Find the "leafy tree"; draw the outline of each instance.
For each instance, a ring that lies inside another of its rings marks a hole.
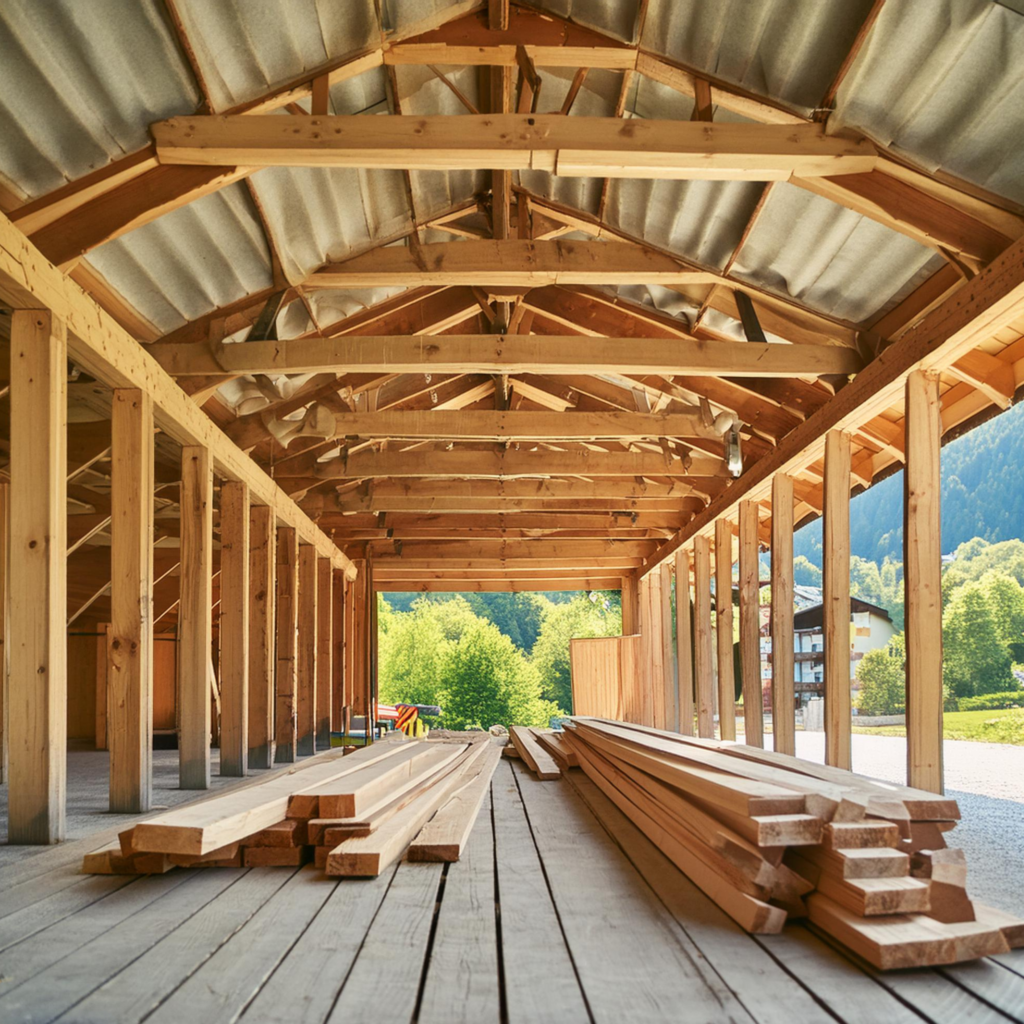
[[[490,621],[523,652],[530,652],[537,640],[545,614],[550,605],[547,599],[537,594],[526,592],[501,592],[466,595],[470,606],[476,614]]]
[[[1011,690],[1013,685],[1010,654],[1000,635],[1000,628],[983,586],[976,581],[960,587],[947,605],[943,617],[944,662],[943,667],[944,684],[950,699]]]
[[[543,697],[566,709],[572,708],[569,641],[574,638],[621,635],[621,607],[607,606],[599,594],[588,595],[580,594],[567,604],[555,606],[549,610],[532,653],[532,661],[539,674]]]
[[[979,581],[988,601],[1001,641],[1008,646],[1024,640],[1024,587],[1015,579],[1001,572],[990,570]]]
[[[881,715],[902,714],[905,710],[905,640],[903,634],[899,633],[892,637],[886,647],[867,652],[858,664],[856,675],[860,685],[857,697],[857,709],[866,715]]]
[[[822,570],[804,555],[800,554],[794,558],[794,581],[797,585],[817,587],[822,585]]]

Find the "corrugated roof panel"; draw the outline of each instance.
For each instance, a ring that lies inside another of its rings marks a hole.
[[[319,325],[328,326],[371,307],[407,290],[404,286],[381,286],[381,287],[332,291],[326,290],[309,291],[308,298]]]
[[[165,333],[219,307],[272,285],[270,254],[254,208],[244,184],[235,184],[171,213],[94,250],[87,259],[135,308]]]
[[[90,4],[68,0],[48,0],[44,2],[0,3],[0,176],[18,193],[34,199],[149,144],[149,123],[196,110],[201,95],[166,21],[160,0],[94,0]]]
[[[944,170],[1016,201],[1024,202],[1024,53],[1024,16],[988,0],[931,0],[927,5],[907,0],[888,0],[838,95],[836,111],[829,120],[830,132],[846,127],[858,129],[884,145],[895,148],[929,170]]]
[[[382,21],[386,30],[402,36],[426,31],[435,27],[438,23],[452,19],[481,6],[479,0],[381,0]]]
[[[811,112],[819,103],[852,44],[873,0],[844,0],[840,3],[827,3],[820,0],[722,0],[713,4],[703,0],[651,0],[641,41],[644,48],[758,93]],[[910,0],[915,9],[929,5]]]
[[[216,110],[223,110],[260,96],[275,88],[350,52],[356,52],[379,42],[379,30],[373,0],[346,0],[342,5],[333,0],[252,0],[224,2],[205,0],[177,0],[177,7]]]
[[[911,239],[862,216],[787,183],[775,183],[733,266],[733,273],[835,317],[858,323],[898,302],[944,263],[941,256]]]
[[[571,20],[624,42],[633,43],[640,0],[547,0],[539,5],[546,10],[559,16]]]

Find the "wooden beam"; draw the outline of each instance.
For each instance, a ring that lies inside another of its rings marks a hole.
[[[12,319],[10,353],[10,519],[9,592],[17,598],[10,601],[7,634],[10,641],[8,698],[9,794],[8,842],[13,845],[56,843],[64,839],[65,827],[67,706],[66,637],[66,415],[67,346],[65,325],[45,310],[16,310]]]
[[[303,544],[299,550],[298,581],[298,618],[296,662],[296,756],[309,756],[315,753],[315,745],[317,702],[316,691],[317,675],[318,575],[316,550]]]
[[[276,633],[276,687],[275,732],[276,744],[275,761],[279,763],[296,761],[297,716],[297,661],[298,593],[299,546],[295,530],[281,526],[277,532],[276,595],[275,606],[277,622]]]
[[[346,669],[346,581],[344,575],[334,570],[332,617],[331,694],[331,731],[339,731],[343,730],[345,719],[346,695],[345,687]]]
[[[621,580],[622,636],[634,635],[639,632],[638,582],[635,577],[625,576]]]
[[[904,538],[907,757],[907,784],[913,787],[943,793],[943,694],[942,675],[943,653],[942,618],[941,476],[940,467],[941,435],[941,406],[937,373],[914,372],[906,380],[906,453],[904,507]]]
[[[406,452],[388,450],[379,452],[360,452],[319,463],[314,474],[321,479],[364,479],[374,477],[403,478],[443,478],[448,477],[505,479],[540,476],[623,477],[688,477],[719,476],[723,461],[699,456],[688,466],[685,460],[647,452],[564,452],[541,450]]]
[[[251,555],[249,490],[245,483],[229,481],[222,485],[220,495],[220,649],[219,676],[221,695],[220,775],[243,776],[248,772],[250,655],[249,618],[251,590],[249,575]]]
[[[485,169],[542,170],[564,176],[766,181],[872,171],[877,159],[872,143],[826,136],[820,125],[784,126],[730,123],[714,124],[634,119],[624,132],[621,119],[532,114],[492,114],[445,116],[303,116],[205,115],[174,118],[151,125],[161,165],[314,166],[425,170]]]
[[[812,377],[823,375],[857,373],[863,362],[853,349],[831,345],[792,345],[649,337],[571,337],[539,335],[458,335],[406,337],[344,337],[333,339],[256,342],[208,347],[191,344],[154,344],[149,350],[161,365],[172,376],[224,374],[264,374],[322,372],[349,373],[373,372],[402,374],[435,373],[646,374],[669,376],[721,376],[733,378]]]
[[[10,556],[10,485],[8,481],[0,481],[0,646],[0,714],[0,783],[9,782],[8,756],[9,752],[9,740],[8,731],[10,718],[9,695],[10,665],[10,644],[9,631],[10,613],[9,590]],[[104,705],[104,743],[105,747],[105,709]],[[104,666],[106,660],[104,643]],[[97,719],[100,712],[97,707]]]
[[[153,398],[155,424],[173,440],[184,446],[201,446],[210,451],[214,469],[222,479],[246,481],[254,501],[272,506],[277,518],[298,530],[304,541],[315,544],[321,556],[333,558],[335,565],[350,574],[354,571],[349,561],[249,456],[240,450],[153,360],[146,350],[92,300],[78,285],[55,269],[4,215],[0,215],[0,301],[16,309],[50,309],[55,319],[66,323],[68,331],[68,356],[85,371],[112,388],[140,389]]]
[[[620,578],[616,576],[592,576],[557,577],[553,578],[541,577],[528,579],[518,578],[508,578],[487,580],[443,579],[425,579],[409,581],[398,581],[384,580],[375,585],[378,592],[423,593],[437,592],[444,593],[544,592],[553,591],[569,592],[615,590],[620,586]]]
[[[619,440],[668,437],[699,437],[721,440],[720,433],[704,422],[699,412],[676,412],[659,414],[614,412],[510,412],[461,410],[456,412],[428,411],[393,411],[373,413],[345,413],[337,416],[336,436],[374,438],[428,438],[445,440],[512,441],[568,440]]]
[[[209,666],[212,646],[212,537],[213,471],[211,453],[200,445],[182,448],[182,477],[180,497],[181,547],[178,666],[180,717],[179,746],[179,775],[181,789],[208,789],[210,781],[211,706]]]
[[[712,625],[711,569],[710,543],[707,537],[698,536],[694,538],[693,554],[694,570],[694,670],[696,685],[696,695],[698,735],[703,738],[714,738],[714,663]]]
[[[672,637],[673,618],[672,613],[672,583],[671,566],[666,564],[661,567],[660,605],[657,611],[661,619],[660,630],[662,645],[661,660],[663,668],[663,684],[665,715],[665,729],[675,732],[680,732],[680,694],[674,664],[674,647]]]
[[[678,731],[684,735],[694,735],[694,715],[693,628],[691,609],[690,570],[690,556],[688,551],[682,549],[676,554],[675,563],[676,630],[676,654],[679,716]]]
[[[827,764],[850,770],[852,725],[850,659],[850,536],[849,515],[850,493],[850,434],[833,430],[826,436],[823,529],[823,613],[825,724],[825,760]]]
[[[773,745],[774,751],[795,755],[794,652],[793,529],[794,511],[792,477],[778,472],[772,479],[771,514],[771,617],[770,621],[771,643]]]
[[[735,676],[733,654],[732,541],[733,533],[731,524],[723,519],[715,523],[715,590],[719,731],[719,739],[736,740],[735,709]]]
[[[536,287],[572,284],[603,285],[633,284],[696,285],[718,283],[719,275],[687,267],[665,254],[614,241],[597,242],[573,240],[544,240],[494,239],[431,243],[413,247],[392,246],[379,248],[341,263],[327,265],[302,282],[304,288],[342,288],[396,286],[457,285],[487,287]]]
[[[751,501],[743,501],[739,508],[739,635],[744,718],[745,744],[763,748],[763,709],[761,677],[759,592],[758,505]]]
[[[332,716],[333,662],[334,641],[332,636],[335,604],[333,590],[333,569],[328,559],[317,559],[317,636],[315,693],[315,750],[320,751],[329,749]]]
[[[153,596],[154,434],[152,402],[147,394],[138,390],[117,389],[113,393],[112,409],[111,520],[110,566],[111,578],[111,622],[107,640],[107,745],[110,751],[109,780],[109,808],[111,812],[137,814],[152,809],[153,651]]]
[[[879,355],[847,386],[790,432],[770,453],[758,460],[675,537],[661,547],[656,555],[644,566],[644,573],[653,569],[699,531],[710,529],[715,519],[732,512],[743,497],[765,495],[776,472],[792,473],[814,460],[807,455],[820,451],[826,434],[833,429],[850,430],[873,420],[879,413],[899,403],[906,375],[916,369],[943,370],[1024,313],[1024,241],[1018,241],[960,290],[952,294]]]
[[[275,602],[276,534],[272,510],[268,506],[251,505],[249,523],[249,576],[248,739],[247,762],[249,768],[271,768],[273,760],[275,693]]]

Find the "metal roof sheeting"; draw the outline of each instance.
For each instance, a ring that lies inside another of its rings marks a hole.
[[[1024,16],[988,0],[930,0],[925,4],[911,0],[888,0],[838,96],[836,110],[829,122],[830,132],[853,127],[932,171],[942,170],[1014,200],[1024,203]]]
[[[47,0],[0,3],[0,179],[18,194],[35,199],[150,143],[148,125],[155,121],[196,111],[202,97],[166,21],[163,4],[157,0]]]

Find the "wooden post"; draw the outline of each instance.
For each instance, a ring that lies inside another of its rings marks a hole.
[[[694,565],[694,666],[698,727],[698,735],[703,738],[714,738],[713,697],[713,651],[712,630],[710,542],[706,536],[698,535],[694,537],[693,553]]]
[[[221,487],[220,664],[221,711],[220,773],[229,776],[245,776],[248,764],[249,661],[250,547],[250,498],[248,484],[227,480]]]
[[[110,656],[109,643],[110,623],[97,624],[97,633],[95,681],[95,750],[108,750],[108,683]]]
[[[249,768],[270,768],[273,762],[275,685],[275,581],[276,537],[274,515],[269,506],[251,505],[249,513],[249,593],[248,720],[247,763]]]
[[[938,373],[915,371],[906,380],[905,434],[904,553],[906,668],[907,782],[912,787],[943,793],[943,731],[941,547],[941,409]]]
[[[9,615],[9,597],[8,578],[9,556],[9,528],[10,490],[9,483],[4,481],[0,483],[0,784],[8,781],[8,753],[9,747],[7,733],[9,717],[9,646],[7,636],[7,627]]]
[[[212,462],[208,448],[197,446],[187,446],[182,449],[180,572],[179,657],[180,702],[179,764],[180,786],[184,789],[209,789],[210,777],[211,685],[209,669],[212,653],[212,523],[213,483]]]
[[[792,477],[782,473],[774,475],[772,483],[771,556],[771,646],[773,743],[775,751],[795,755],[794,638],[793,530],[794,510]]]
[[[17,597],[9,606],[9,801],[8,842],[12,844],[49,844],[64,839],[67,713],[66,704],[66,416],[67,345],[65,325],[43,310],[14,310],[10,348],[10,518],[9,592]]]
[[[649,573],[645,580],[647,599],[642,612],[644,619],[643,624],[647,654],[647,688],[650,699],[652,725],[656,728],[667,729],[667,712],[665,700],[665,667],[663,663],[664,644],[662,634],[662,583],[660,571]]]
[[[108,636],[107,709],[107,743],[110,753],[109,776],[109,807],[111,812],[140,813],[150,810],[152,803],[153,638],[153,544],[154,430],[152,398],[142,390],[114,390],[112,410],[111,535],[111,622]]]
[[[346,678],[345,650],[346,642],[345,630],[346,622],[346,599],[347,583],[344,573],[334,570],[334,580],[332,610],[332,645],[333,649],[332,662],[332,731],[342,731],[347,703],[345,682]]]
[[[660,630],[662,645],[661,659],[663,667],[665,714],[665,729],[675,732],[679,732],[679,696],[674,661],[674,648],[672,638],[672,566],[667,562],[660,567],[661,585],[661,602],[658,611],[661,617],[661,626]]]
[[[351,665],[352,695],[351,706],[353,715],[366,716],[369,722],[369,706],[370,694],[368,642],[369,632],[369,614],[367,584],[367,560],[355,561],[358,573],[357,578],[349,588],[352,593],[352,626]]]
[[[317,556],[316,549],[308,545],[301,545],[299,551],[298,620],[296,663],[296,755],[309,756],[315,753],[317,660],[317,637],[318,615],[317,607],[318,587]]]
[[[676,631],[676,652],[678,687],[679,731],[685,735],[694,735],[693,651],[693,640],[691,631],[690,564],[689,552],[681,548],[677,553],[675,559]]]
[[[717,640],[719,731],[721,740],[736,740],[735,711],[735,675],[733,657],[732,543],[732,526],[727,520],[719,519],[715,525],[715,567],[716,585],[715,589]]]
[[[763,705],[760,664],[758,509],[757,502],[746,500],[739,503],[739,609],[740,645],[745,741],[748,745],[763,747]]]
[[[333,588],[333,570],[329,558],[319,558],[317,562],[317,640],[316,665],[315,750],[326,750],[330,745],[330,737],[332,713],[332,657],[333,651],[332,630],[334,615]]]
[[[851,741],[852,735],[850,657],[850,539],[849,514],[851,458],[850,434],[839,431],[832,431],[826,435],[825,458],[823,529],[823,604],[825,727],[825,760],[828,765],[851,769]]]
[[[343,616],[344,620],[344,655],[343,659],[344,681],[344,693],[343,706],[346,710],[344,717],[343,731],[348,731],[355,698],[355,627],[356,623],[355,608],[356,581],[348,581],[345,587]]]
[[[293,762],[296,757],[296,671],[298,561],[298,542],[295,530],[289,527],[280,527],[277,534],[276,601],[277,628],[276,637],[276,704],[275,719],[276,749],[275,762]]]
[[[638,582],[634,576],[622,577],[621,587],[622,635],[633,635],[639,631],[638,598]]]

